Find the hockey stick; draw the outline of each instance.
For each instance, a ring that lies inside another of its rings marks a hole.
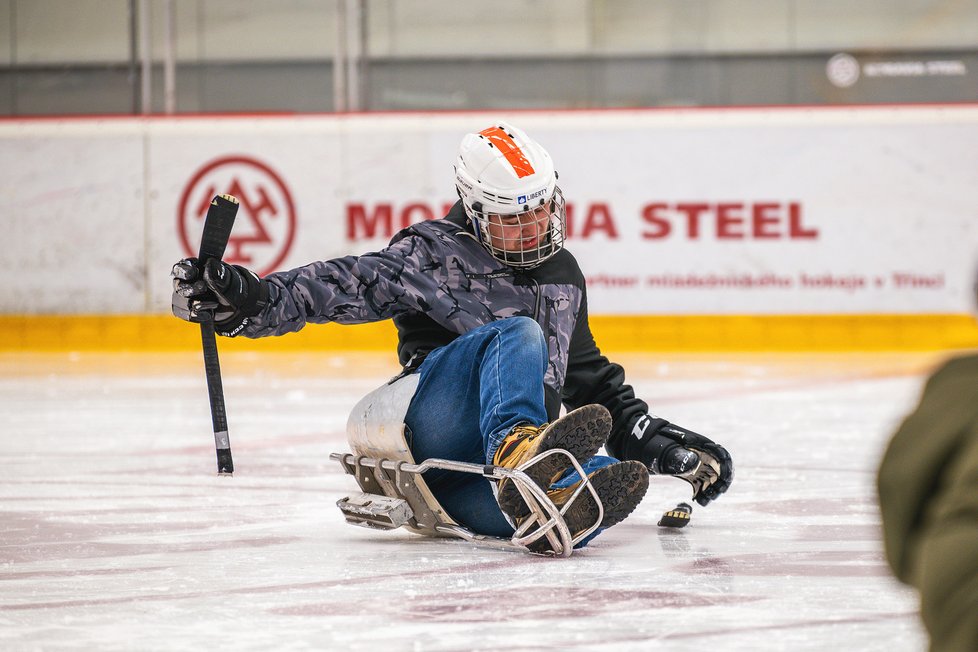
[[[230,446],[222,381],[214,326],[213,311],[200,322],[205,370],[216,449],[218,471],[220,475],[233,475],[233,463]],[[211,202],[206,215],[198,258],[199,270],[203,271],[205,263],[212,258],[221,259],[225,251],[239,205],[238,200],[230,195],[217,195]]]

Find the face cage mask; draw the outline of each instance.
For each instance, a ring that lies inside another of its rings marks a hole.
[[[481,206],[478,202],[474,204],[471,218],[480,241],[494,258],[509,266],[519,268],[532,268],[541,264],[563,248],[565,239],[566,223],[565,202],[561,191],[557,186],[551,199],[533,209],[505,215],[484,213],[479,210]]]

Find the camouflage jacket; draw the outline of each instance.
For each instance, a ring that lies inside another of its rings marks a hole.
[[[388,247],[378,252],[323,261],[266,276],[269,292],[268,304],[260,314],[249,319],[239,334],[249,337],[279,335],[300,330],[305,324],[331,322],[353,324],[393,319],[399,334],[398,356],[407,370],[415,369],[428,353],[475,327],[512,316],[528,316],[539,322],[549,345],[549,366],[545,378],[548,413],[555,419],[562,401],[570,409],[589,403],[603,403],[611,413],[615,424],[608,450],[614,455],[630,432],[631,425],[649,409],[624,382],[624,370],[600,354],[589,329],[584,275],[571,253],[564,249],[535,269],[520,270],[506,266],[491,256],[477,241],[458,202],[445,218],[413,225],[395,235]]]

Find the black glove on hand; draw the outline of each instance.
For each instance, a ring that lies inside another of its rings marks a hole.
[[[191,322],[201,322],[213,318],[217,332],[226,336],[236,335],[252,316],[259,314],[267,303],[268,295],[267,284],[258,278],[255,273],[240,266],[232,266],[216,259],[208,259],[202,273],[197,258],[186,258],[173,265],[171,274],[173,278],[172,311],[175,316]]]
[[[651,415],[643,415],[634,425],[632,434],[639,442],[640,458],[654,474],[673,475],[689,482],[693,488],[693,497],[698,504],[705,505],[717,498],[729,488],[734,475],[732,459],[727,450],[706,437]]]

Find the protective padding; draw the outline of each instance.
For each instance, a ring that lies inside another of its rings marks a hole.
[[[351,412],[347,425],[347,438],[352,451],[355,455],[417,464],[406,442],[404,420],[419,380],[419,374],[409,374],[371,392],[358,402]],[[447,525],[457,525],[437,501],[421,476],[417,474],[404,474],[414,481],[420,495],[428,507],[440,521]],[[432,531],[419,529],[406,524],[404,527],[418,534],[433,535]]]

